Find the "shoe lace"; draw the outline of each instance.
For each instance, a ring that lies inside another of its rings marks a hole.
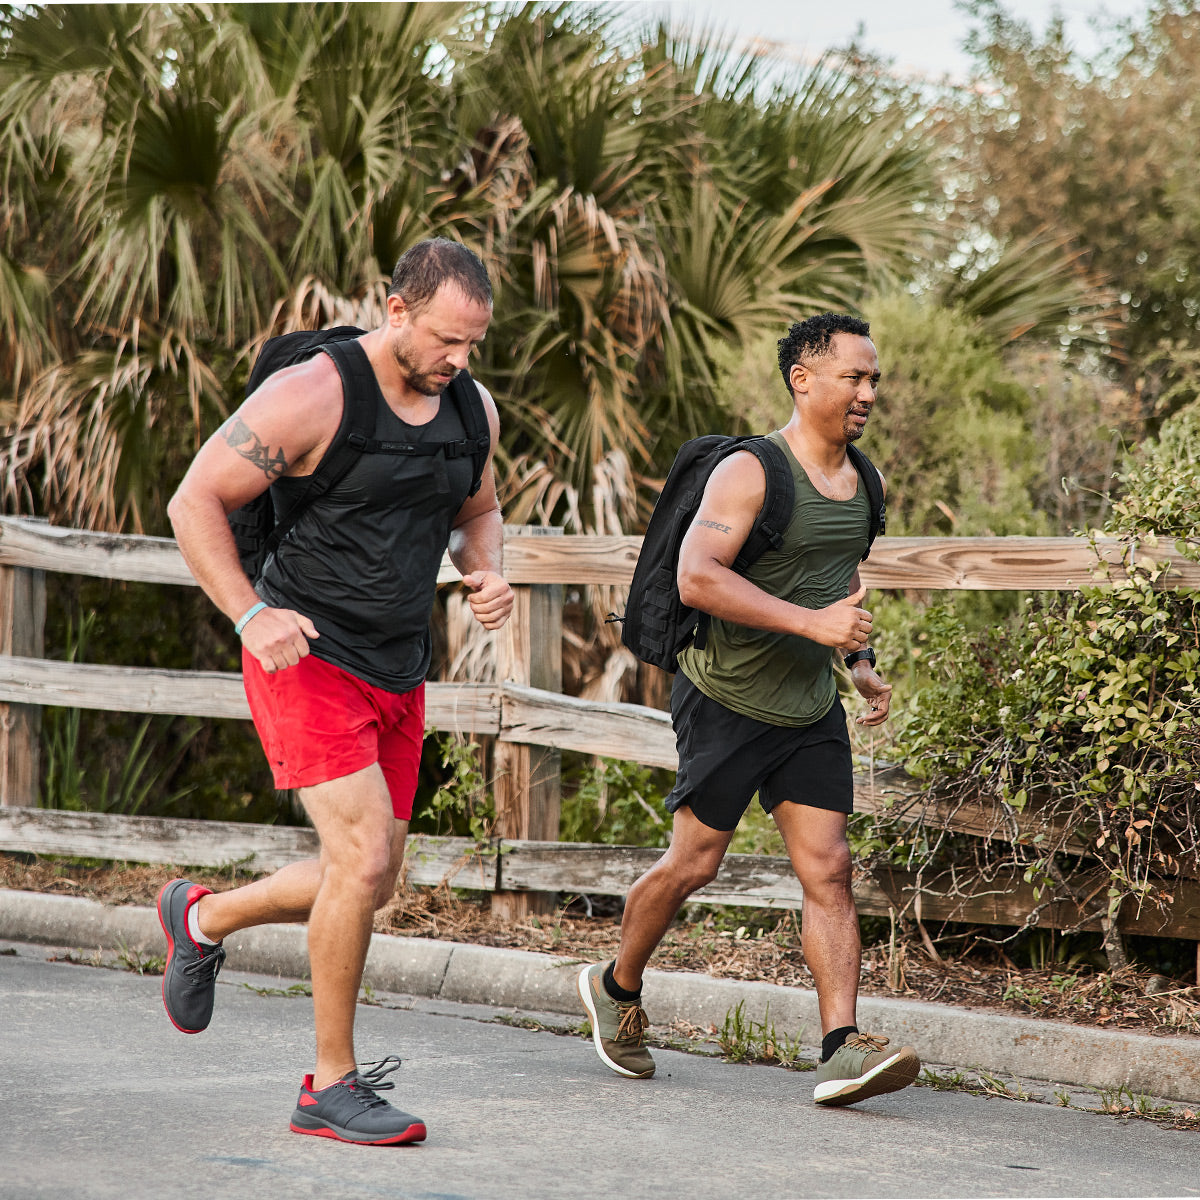
[[[882,1051],[889,1042],[888,1038],[873,1034],[859,1032],[848,1038],[846,1043],[847,1047],[865,1049],[875,1051]]]
[[[360,1068],[353,1080],[349,1081],[349,1089],[364,1109],[379,1105],[385,1105],[387,1101],[378,1096],[376,1092],[391,1090],[395,1088],[395,1081],[383,1078],[399,1068],[402,1061],[399,1056],[392,1055],[376,1063],[366,1064],[367,1069]]]
[[[201,984],[210,983],[215,980],[226,957],[226,950],[222,947],[217,945],[211,952],[205,953],[185,965],[182,970],[196,983]]]
[[[621,1010],[621,1015],[617,1031],[617,1041],[636,1040],[638,1046],[642,1044],[645,1032],[649,1025],[648,1018],[643,1008],[635,1002],[624,1004],[618,1002],[618,1006]]]

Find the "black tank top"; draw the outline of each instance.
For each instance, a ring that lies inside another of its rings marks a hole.
[[[310,642],[310,653],[388,691],[406,693],[425,679],[431,656],[429,622],[435,595],[437,574],[455,516],[469,495],[473,471],[470,455],[448,459],[440,452],[434,455],[363,454],[339,483],[313,502],[265,564],[256,589],[270,605],[294,609],[312,619],[321,637]],[[391,411],[372,375],[377,407],[376,436],[380,441],[442,443],[467,435],[452,399],[444,394],[434,419],[422,426],[410,426]],[[281,521],[309,481],[304,477],[281,477],[270,490]]]

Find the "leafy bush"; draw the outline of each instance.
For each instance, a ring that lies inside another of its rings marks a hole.
[[[934,681],[915,696],[897,734],[909,770],[940,794],[964,800],[979,794],[1040,815],[1041,833],[1012,851],[1030,879],[1060,879],[1065,854],[1107,886],[1110,916],[1127,896],[1169,901],[1154,879],[1200,871],[1200,686],[1200,615],[1196,594],[1164,587],[1165,566],[1153,557],[1163,535],[1184,555],[1200,562],[1200,410],[1194,407],[1165,425],[1158,441],[1144,445],[1122,472],[1123,491],[1104,532],[1124,540],[1126,572],[1107,586],[1086,586],[1077,593],[1031,598],[1011,622],[971,635],[935,608],[926,660]]]
[[[667,845],[671,822],[662,802],[669,785],[664,782],[672,774],[626,761],[609,759],[589,760],[573,765],[564,754],[564,792],[574,779],[577,783],[574,793],[563,795],[560,824],[560,840],[657,847]]]
[[[418,798],[411,827],[413,831],[452,836],[470,836],[480,843],[491,837],[496,821],[494,795],[482,768],[483,748],[480,743],[448,733],[426,740],[435,744],[443,773],[440,782],[429,801],[424,803]]]

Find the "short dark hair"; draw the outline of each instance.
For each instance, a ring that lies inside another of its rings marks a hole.
[[[787,335],[778,342],[778,362],[786,387],[791,395],[790,373],[793,366],[805,359],[813,359],[822,357],[829,352],[833,336],[839,333],[847,333],[855,336],[870,337],[870,328],[867,322],[844,313],[825,312],[792,324]]]
[[[399,296],[410,310],[416,311],[428,304],[441,286],[450,283],[457,287],[472,301],[490,306],[492,302],[492,289],[486,268],[478,256],[464,245],[447,238],[438,237],[417,243],[405,252],[396,264],[388,294]]]

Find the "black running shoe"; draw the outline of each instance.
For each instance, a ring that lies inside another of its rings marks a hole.
[[[400,1057],[391,1056],[369,1066],[374,1069],[368,1071],[352,1070],[337,1082],[318,1091],[312,1090],[313,1078],[311,1074],[304,1077],[297,1106],[290,1123],[291,1131],[359,1144],[390,1145],[423,1141],[427,1137],[426,1125],[418,1118],[395,1108],[375,1093],[394,1088],[394,1081],[384,1081],[383,1077],[401,1066]]]
[[[162,987],[163,1002],[168,1016],[177,1029],[186,1033],[197,1033],[207,1029],[212,1016],[217,975],[227,954],[221,945],[209,946],[197,944],[188,931],[188,911],[202,896],[211,894],[211,890],[185,879],[177,879],[166,884],[160,892],[157,903],[158,915],[168,943],[168,953]]]

